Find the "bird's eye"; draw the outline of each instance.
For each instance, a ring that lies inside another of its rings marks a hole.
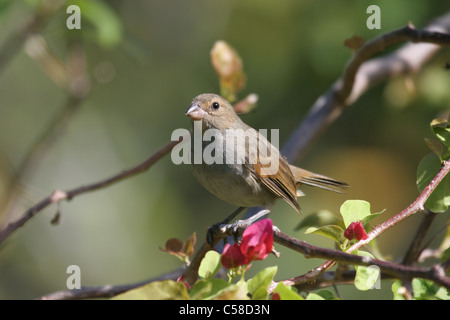
[[[220,104],[217,102],[213,102],[212,107],[214,110],[218,110],[220,108]]]

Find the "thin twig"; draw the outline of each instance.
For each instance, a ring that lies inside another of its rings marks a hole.
[[[82,194],[105,188],[116,183],[145,171],[147,170],[160,159],[171,151],[175,145],[181,142],[184,139],[182,138],[177,141],[172,141],[161,148],[142,163],[130,169],[124,171],[106,179],[87,185],[76,188],[66,191],[56,191],[51,195],[45,198],[30,208],[19,218],[15,221],[8,224],[5,228],[0,231],[0,244],[13,232],[22,226],[36,214],[52,204],[65,200],[70,200],[75,197]]]
[[[404,75],[419,70],[443,45],[449,45],[449,35],[443,32],[450,32],[450,11],[431,23],[422,31],[408,27],[384,34],[363,45],[354,55],[341,78],[336,81],[327,92],[318,98],[300,125],[293,133],[281,151],[291,163],[299,160],[306,150],[308,146],[324,132],[326,128],[338,118],[346,107],[355,103],[369,88],[378,83],[399,75]],[[372,57],[386,49],[388,45],[395,45],[406,41],[427,42],[429,43],[421,43],[407,44],[392,53],[382,57],[368,60]]]
[[[368,233],[367,239],[359,241],[349,248],[346,252],[352,252],[357,249],[367,244],[372,240],[385,231],[398,223],[408,217],[416,213],[424,210],[424,206],[426,201],[434,190],[447,174],[450,170],[450,160],[446,161],[444,159],[442,167],[436,175],[424,189],[415,201],[405,209],[396,215],[392,217],[386,221],[375,227]]]
[[[420,255],[423,250],[423,245],[427,232],[432,224],[432,223],[438,214],[430,211],[427,208],[423,213],[423,217],[421,222],[417,230],[414,234],[410,245],[403,259],[402,264],[408,265],[412,265],[413,263],[417,262]]]
[[[184,268],[180,268],[176,270],[159,277],[150,279],[136,283],[132,284],[118,285],[107,285],[92,287],[83,287],[79,289],[60,291],[48,294],[38,298],[38,300],[74,300],[90,298],[108,298],[139,287],[152,282],[156,281],[171,280],[175,280],[184,273]]]
[[[373,258],[360,256],[337,250],[318,247],[296,239],[279,232],[274,232],[274,242],[285,246],[302,254],[307,258],[319,258],[332,259],[323,264],[321,268],[316,268],[312,271],[302,276],[283,281],[286,285],[294,285],[301,284],[313,281],[321,275],[335,263],[339,262],[356,265],[371,266],[378,266],[380,270],[393,276],[400,279],[411,279],[417,277],[432,280],[438,284],[450,289],[450,278],[446,277],[443,269],[436,266],[429,268],[414,267],[376,259]],[[276,284],[275,282],[272,286],[273,288]]]
[[[437,265],[429,269],[417,268],[375,259],[348,254],[365,245],[376,238],[382,233],[413,214],[423,210],[426,201],[433,191],[450,170],[450,161],[444,161],[441,169],[425,188],[414,202],[405,209],[393,217],[375,227],[369,233],[367,239],[358,241],[344,252],[316,247],[285,235],[277,234],[274,235],[274,241],[286,246],[303,254],[309,258],[323,258],[330,259],[320,266],[301,276],[286,280],[286,283],[293,284],[299,284],[311,281],[335,265],[336,262],[344,262],[354,264],[374,265],[379,266],[382,271],[393,275],[402,279],[411,279],[414,277],[419,277],[431,280],[450,289],[450,279],[445,276],[445,268],[441,266]]]
[[[437,43],[444,45],[450,44],[450,35],[432,32],[416,30],[409,26],[375,38],[369,43],[361,47],[348,66],[342,79],[338,80],[326,94],[320,97],[312,107],[310,112],[285,145],[282,152],[290,162],[297,160],[310,142],[311,142],[343,111],[344,107],[352,103],[371,86],[382,79],[387,79],[394,74],[404,73],[406,69],[399,69],[395,67],[397,59],[410,57],[415,61],[410,65],[420,66],[426,62],[432,54],[438,50],[437,46],[419,54],[414,54],[415,47],[402,48],[387,57],[373,60],[365,64],[384,63],[382,78],[377,71],[381,69],[364,68],[364,62],[374,55],[384,50],[389,46],[410,40]],[[329,261],[297,279],[299,281],[304,278],[304,281],[309,281],[323,273],[334,265],[334,261]],[[450,12],[432,24],[427,28],[436,28],[436,25],[445,30],[450,30]],[[364,86],[359,85],[357,92],[347,89],[355,87],[355,77],[357,77],[356,82],[360,83],[360,79],[372,79],[371,83],[364,81]],[[200,261],[206,251],[201,250],[196,257]],[[408,55],[403,54],[407,48]],[[195,281],[190,276],[189,281]],[[192,267],[187,270],[192,271]]]

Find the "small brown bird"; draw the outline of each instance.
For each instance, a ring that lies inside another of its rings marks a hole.
[[[244,123],[236,113],[230,103],[222,97],[215,94],[201,94],[194,98],[186,113],[193,121],[200,121],[203,135],[211,128],[215,139],[202,139],[202,150],[214,143],[215,149],[213,153],[214,159],[219,161],[212,162],[204,161],[200,163],[193,163],[193,174],[206,189],[221,199],[239,207],[264,207],[269,209],[279,197],[284,200],[300,213],[300,208],[297,201],[297,196],[302,195],[301,191],[297,192],[297,188],[303,184],[338,192],[348,187],[346,183],[290,165],[287,161],[279,152],[261,133]],[[229,132],[246,141],[240,149],[236,150],[235,140],[227,139]],[[243,154],[243,158],[240,163],[235,156],[240,150]],[[196,143],[192,140],[191,147]],[[271,170],[274,166],[276,170]],[[230,159],[235,161],[226,161]]]

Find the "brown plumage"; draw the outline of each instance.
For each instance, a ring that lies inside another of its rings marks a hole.
[[[234,205],[242,207],[251,207],[262,206],[270,208],[276,199],[282,198],[298,212],[301,212],[297,200],[297,196],[302,193],[296,190],[303,184],[337,192],[339,192],[348,187],[346,183],[290,165],[274,146],[262,135],[257,131],[244,123],[235,112],[231,104],[222,97],[214,94],[202,94],[194,98],[186,113],[194,121],[201,120],[203,134],[209,129],[216,129],[213,142],[223,147],[215,151],[218,158],[223,160],[222,163],[208,163],[193,164],[193,173],[199,181],[206,189],[220,198]],[[226,163],[227,155],[232,152],[230,141],[225,138],[230,129],[242,136],[245,131],[245,150],[241,150],[245,155],[243,163]],[[202,141],[202,150],[212,142]],[[269,152],[261,152],[260,148],[267,148]],[[277,170],[272,170],[271,166],[275,166]]]

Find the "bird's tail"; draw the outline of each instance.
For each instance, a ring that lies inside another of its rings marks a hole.
[[[349,186],[347,183],[322,175],[311,172],[297,167],[290,164],[290,168],[295,178],[297,188],[302,185],[306,185],[316,187],[335,192],[339,193],[343,193]]]

